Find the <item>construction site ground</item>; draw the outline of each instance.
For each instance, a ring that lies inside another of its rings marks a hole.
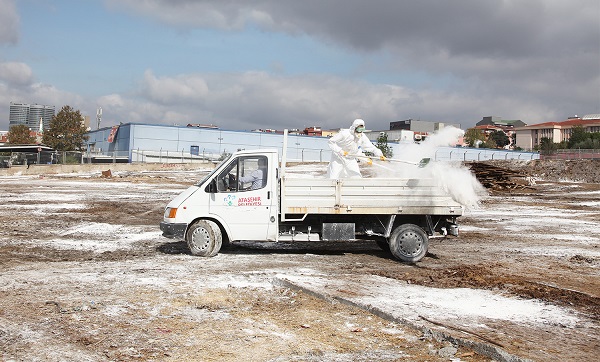
[[[600,178],[598,161],[494,162],[495,166],[519,171],[521,187],[508,190],[493,190],[459,219],[460,237],[430,240],[429,254],[415,265],[402,264],[371,241],[327,243],[319,242],[281,243],[239,242],[212,258],[192,257],[184,241],[162,238],[158,225],[168,201],[208,173],[208,166],[146,165],[110,165],[62,170],[45,166],[0,171],[0,220],[0,361],[547,361],[596,361],[600,347]],[[326,165],[298,165],[299,172],[321,174]]]

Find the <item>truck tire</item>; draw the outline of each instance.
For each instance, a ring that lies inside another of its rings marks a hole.
[[[197,256],[210,257],[215,256],[221,248],[222,244],[222,234],[220,229],[215,222],[208,220],[198,220],[190,226],[186,234],[186,242],[192,254]]]
[[[422,228],[413,224],[404,224],[397,227],[390,236],[389,241],[390,252],[398,259],[404,262],[414,263],[419,261],[426,255],[428,248],[428,236]]]

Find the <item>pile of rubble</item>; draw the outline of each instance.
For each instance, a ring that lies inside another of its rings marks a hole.
[[[515,190],[530,189],[534,182],[532,178],[528,173],[521,170],[513,170],[509,168],[497,166],[488,163],[480,162],[471,162],[466,164],[480,183],[487,189],[495,191],[508,191]]]
[[[562,182],[600,183],[600,159],[583,159],[581,160],[533,160],[529,161],[515,160],[499,160],[480,162],[471,162],[466,164],[483,186],[489,189],[497,191],[506,191],[531,188],[537,180]]]

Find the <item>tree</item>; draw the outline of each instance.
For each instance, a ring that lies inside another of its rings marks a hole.
[[[387,133],[383,132],[381,132],[379,137],[377,138],[377,142],[376,147],[382,151],[383,155],[387,158],[392,158],[393,156],[393,149],[388,144],[388,138]]]
[[[510,140],[506,133],[500,130],[493,130],[489,135],[488,139],[492,140],[496,145],[496,148],[502,148],[510,144]]]
[[[7,135],[9,144],[23,144],[21,145],[30,144],[35,144],[36,142],[35,137],[30,135],[30,129],[25,125],[15,125],[10,127],[9,131]]]
[[[44,131],[43,139],[43,143],[59,151],[82,151],[84,146],[84,142],[88,139],[87,132],[83,122],[83,118],[79,110],[75,110],[66,104],[50,121],[49,129]]]
[[[542,137],[540,140],[540,144],[539,148],[542,155],[549,155],[553,153],[556,149],[556,144],[553,143],[551,139],[546,137]]]
[[[490,137],[482,144],[484,148],[494,149],[497,148],[497,143]]]
[[[466,131],[466,132],[464,136],[464,139],[466,143],[467,143],[469,147],[475,147],[477,143],[483,143],[485,140],[485,138],[481,131],[475,128],[471,128]],[[482,142],[477,142],[477,141],[481,141]]]
[[[572,149],[576,148],[583,149],[595,149],[599,147],[600,143],[600,132],[586,132],[585,128],[581,126],[576,126],[571,129],[571,134],[569,139],[567,143],[568,147]]]

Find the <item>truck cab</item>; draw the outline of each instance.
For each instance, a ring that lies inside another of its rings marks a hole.
[[[213,171],[197,184],[190,187],[170,202],[165,209],[164,220],[160,225],[164,236],[189,240],[199,238],[200,245],[192,244],[199,248],[197,254],[206,256],[218,252],[216,245],[210,245],[212,234],[220,234],[219,240],[224,234],[228,241],[245,240],[260,240],[275,241],[278,233],[277,212],[277,150],[254,150],[252,151],[240,151],[222,161]]]

